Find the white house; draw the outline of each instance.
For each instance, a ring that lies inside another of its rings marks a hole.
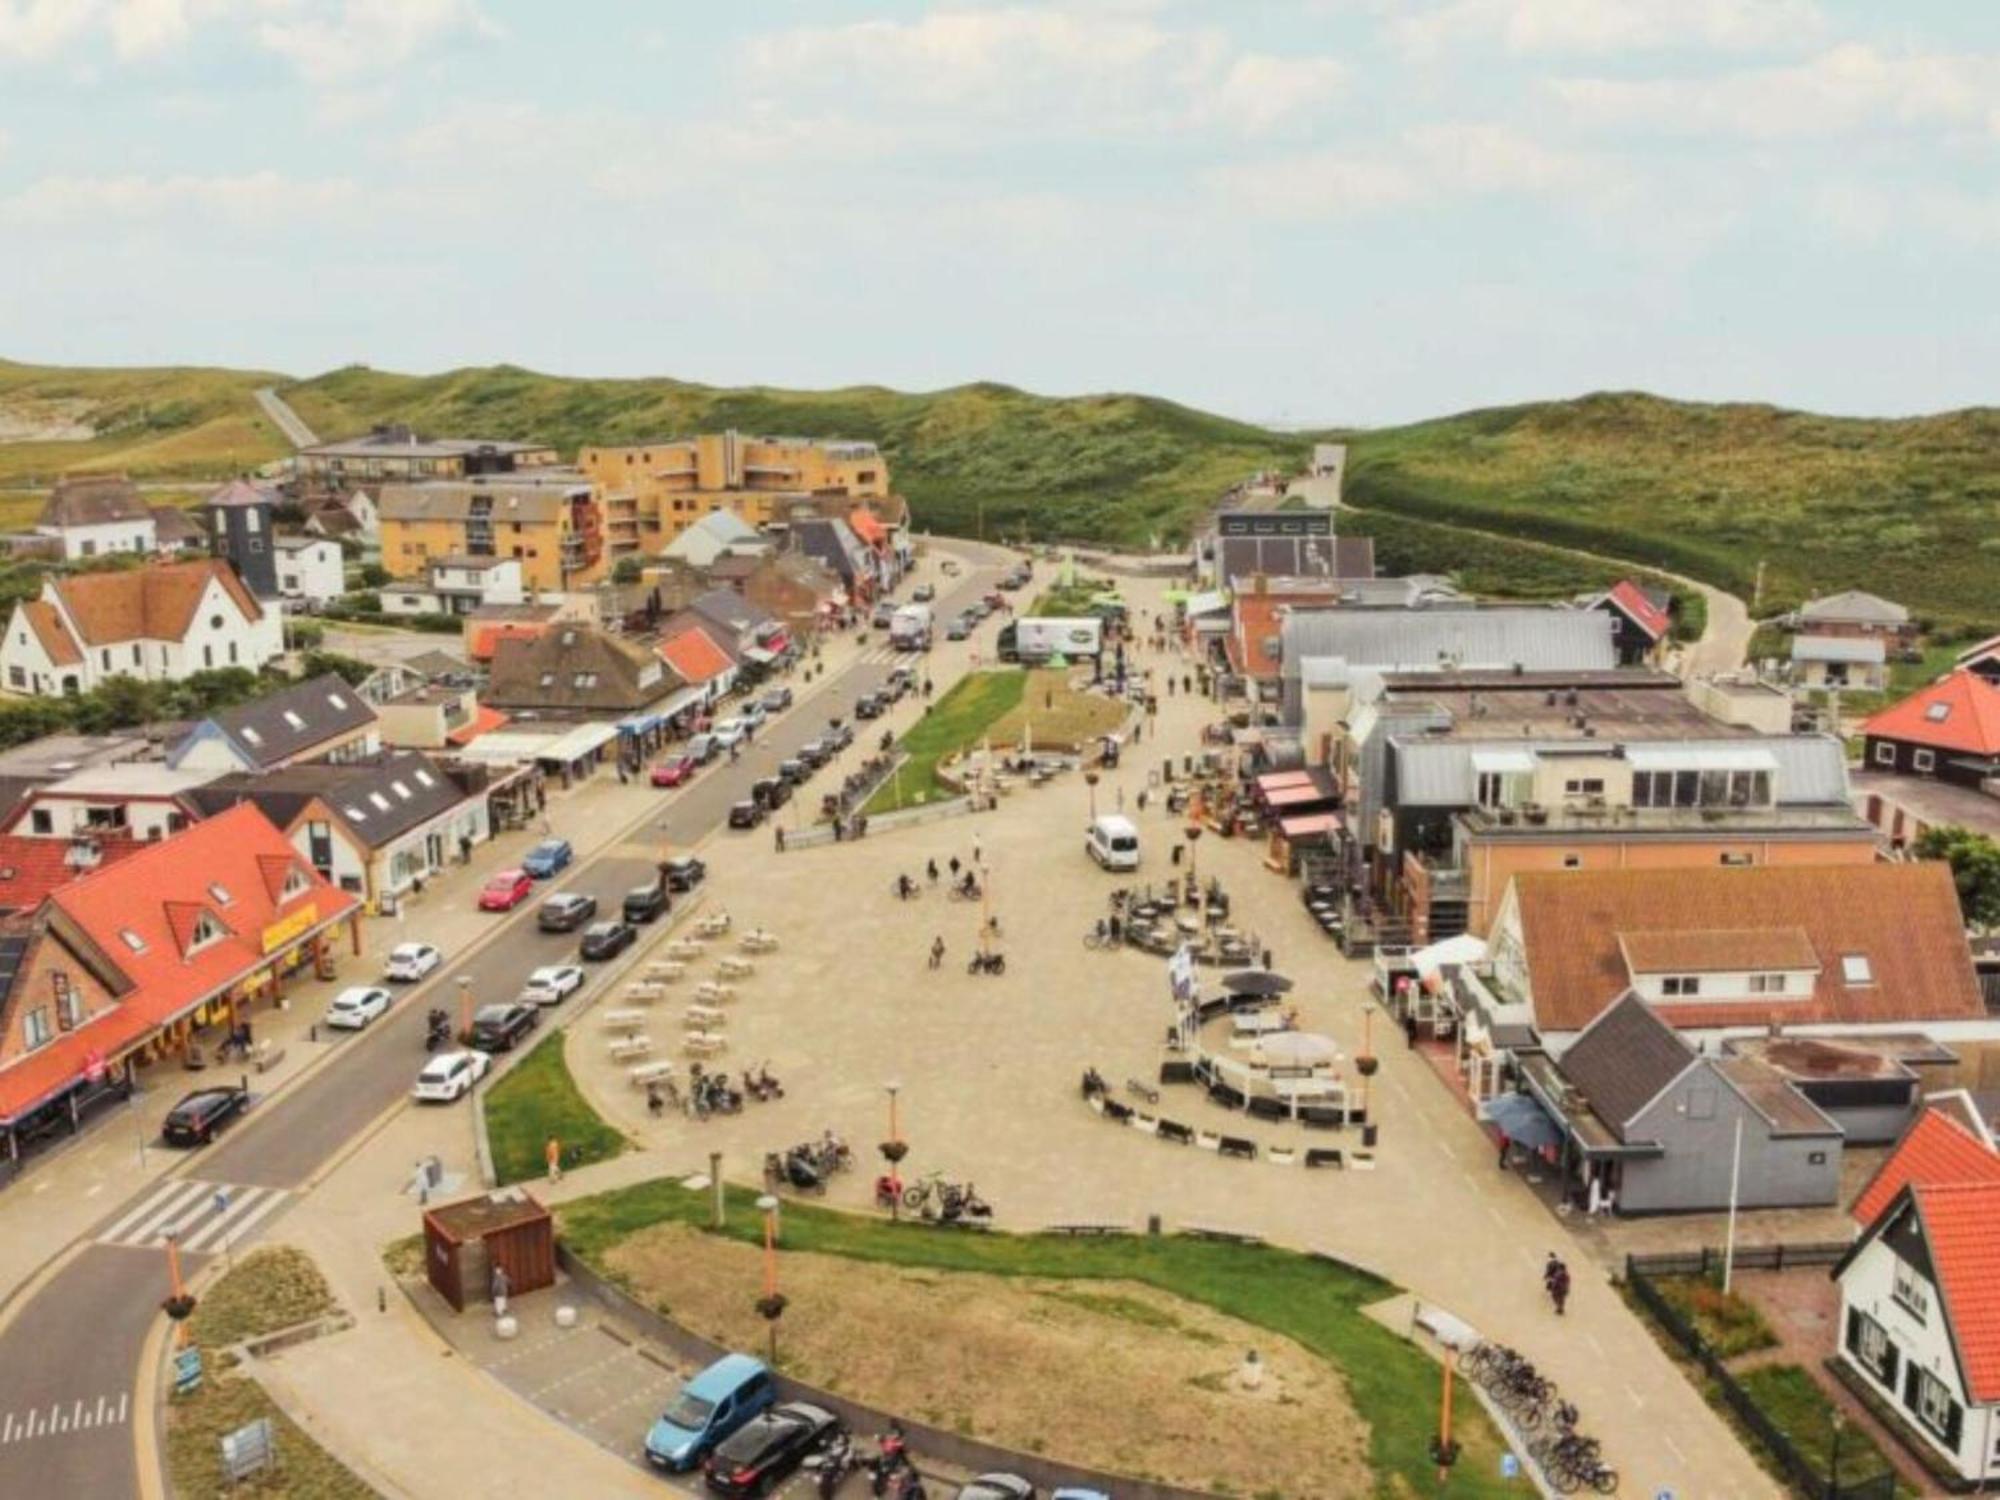
[[[124,474],[77,474],[58,479],[35,527],[37,534],[58,539],[66,562],[116,554],[150,554],[158,549],[158,524],[136,486]]]
[[[0,648],[0,676],[12,692],[49,696],[71,695],[93,689],[112,676],[125,675],[151,681],[177,681],[203,670],[237,667],[255,671],[282,652],[281,624],[277,613],[261,606],[228,563],[216,558],[156,564],[135,569],[44,578],[41,596],[17,605]]]
[[[343,553],[338,543],[329,538],[306,536],[279,536],[274,541],[279,592],[283,598],[317,606],[332,602],[346,591]]]
[[[448,614],[463,616],[485,606],[516,605],[526,602],[520,560],[512,558],[451,555],[431,560],[425,583],[392,583],[380,590],[383,613],[403,615]]]
[[[197,819],[187,795],[216,777],[213,770],[178,770],[153,760],[92,767],[33,790],[7,817],[5,832],[21,836],[68,839],[92,835],[116,835],[152,842],[173,835]]]

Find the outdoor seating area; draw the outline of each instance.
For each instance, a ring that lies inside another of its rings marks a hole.
[[[1162,958],[1187,948],[1196,963],[1239,968],[1255,963],[1263,951],[1257,935],[1230,924],[1232,899],[1219,880],[1211,879],[1204,887],[1193,874],[1170,879],[1158,888],[1151,884],[1113,890],[1107,897],[1108,914],[1093,931],[1093,946],[1129,946]]]
[[[1088,1069],[1084,1075],[1083,1098],[1088,1107],[1108,1121],[1173,1144],[1212,1152],[1221,1157],[1247,1161],[1261,1160],[1277,1166],[1301,1165],[1313,1169],[1342,1169],[1350,1165],[1364,1169],[1373,1165],[1373,1151],[1268,1145],[1246,1135],[1213,1131],[1129,1105],[1111,1096],[1095,1069]],[[1337,1128],[1352,1114],[1352,1123],[1361,1124],[1358,1113],[1336,1108],[1314,1107],[1298,1115],[1299,1122]],[[1275,1121],[1291,1118],[1281,1107],[1275,1115],[1268,1110],[1249,1109],[1250,1117]],[[1184,1081],[1180,1074],[1170,1078],[1163,1068],[1162,1083]],[[1269,1106],[1278,1101],[1262,1099],[1254,1101]],[[1211,1099],[1215,1099],[1215,1086],[1211,1086]]]

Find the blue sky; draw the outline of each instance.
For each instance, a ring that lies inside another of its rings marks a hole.
[[[992,378],[1055,393],[1138,388],[1251,418],[1371,423],[1609,387],[1887,415],[1993,402],[2000,355],[2000,4],[1979,0],[1080,0],[1063,3],[849,4],[841,0],[0,0],[0,355],[70,363],[222,362],[306,374],[349,361],[417,371],[502,360],[551,371],[817,386],[868,381],[918,389]]]

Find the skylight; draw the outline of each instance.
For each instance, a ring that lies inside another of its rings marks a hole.
[[[283,711],[283,716],[288,725],[295,730],[304,730],[307,722],[295,711],[287,708]]]
[[[406,801],[411,799],[412,794],[406,783],[396,779],[392,784],[392,789],[400,799]]]
[[[1925,718],[1931,722],[1944,722],[1949,716],[1952,705],[1948,702],[1935,702],[1926,707]]]
[[[343,810],[350,820],[358,823],[366,821],[366,815],[360,807],[351,804],[344,807]]]
[[[348,706],[346,699],[340,693],[330,692],[328,696],[328,701],[336,710],[345,711]]]
[[[246,726],[241,731],[243,738],[253,745],[262,745],[262,738],[258,731],[254,728]]]
[[[391,810],[391,804],[380,792],[369,792],[368,799],[378,810],[386,812]]]
[[[1842,957],[1842,970],[1844,982],[1850,985],[1868,985],[1873,983],[1872,966],[1869,958],[1863,954],[1847,954]]]
[[[143,939],[134,931],[128,928],[120,930],[120,936],[122,940],[131,951],[136,954],[144,954],[147,950],[147,946]]]
[[[226,887],[217,882],[212,882],[208,887],[209,894],[220,905],[226,907],[232,903],[233,897]]]
[[[435,779],[428,770],[420,768],[415,771],[415,777],[420,784],[428,788],[436,784]]]

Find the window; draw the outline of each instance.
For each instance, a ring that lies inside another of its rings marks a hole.
[[[103,648],[100,653],[102,667],[108,672],[111,668],[111,653],[109,648]]]
[[[1848,954],[1841,957],[1843,981],[1849,985],[1869,985],[1873,983],[1872,966],[1868,956],[1861,954]]]
[[[1907,1371],[1904,1398],[1905,1406],[1929,1432],[1943,1440],[1948,1446],[1956,1447],[1962,1432],[1962,1410],[1947,1386],[1935,1376],[1912,1364]]]
[[[96,555],[96,543],[92,540],[83,540],[80,544],[80,556],[89,557]]]
[[[1921,1323],[1927,1319],[1930,1296],[1928,1284],[1909,1263],[1898,1259],[1895,1264],[1892,1291],[1893,1299]]]
[[[209,625],[212,630],[220,630],[224,628],[224,618],[220,613],[210,616]]]
[[[240,730],[242,738],[248,743],[254,746],[261,746],[263,742],[260,732],[253,727],[245,726]]]
[[[120,938],[133,954],[143,954],[148,951],[147,944],[136,932],[128,928],[120,931]]]
[[[288,725],[295,731],[302,731],[307,727],[306,722],[301,715],[290,709],[285,709],[282,715]]]
[[[56,1020],[60,1030],[66,1032],[74,1029],[85,1020],[83,999],[72,983],[68,973],[58,970],[51,973],[52,989],[54,997]]]
[[[1935,764],[1935,751],[1925,748],[1917,748],[1912,751],[1912,766],[1915,771],[1922,772],[1929,772],[1934,770]]]
[[[1700,980],[1698,975],[1670,975],[1662,979],[1662,995],[1670,997],[1692,997],[1700,994]]]
[[[239,651],[238,644],[233,640],[228,643],[228,657],[231,664],[233,665],[237,663],[239,658]]]
[[[23,1035],[25,1048],[32,1050],[47,1044],[53,1036],[50,1013],[48,1007],[38,1007],[27,1012],[23,1019]]]
[[[1571,853],[1563,855],[1563,869],[1576,869],[1581,867],[1582,861],[1580,854]]]
[[[232,904],[233,897],[226,887],[218,882],[211,882],[208,888],[208,892],[218,905],[226,907]]]
[[[132,660],[134,666],[143,666],[143,654],[142,647],[139,643],[134,643],[131,648]]]
[[[24,669],[18,666],[11,666],[9,670],[9,685],[15,688],[25,688],[27,684],[27,678]]]
[[[255,533],[260,529],[261,520],[260,513],[254,507],[246,510],[244,515],[246,532]]]
[[[1736,851],[1724,851],[1719,857],[1719,863],[1725,867],[1748,867],[1754,863],[1754,857],[1751,853]]]
[[[1787,976],[1782,973],[1758,973],[1749,976],[1749,992],[1754,995],[1781,994],[1787,992]]]
[[[1899,1355],[1886,1330],[1872,1318],[1856,1309],[1849,1308],[1847,1321],[1846,1348],[1867,1371],[1883,1384],[1893,1390],[1895,1386]]]
[[[1820,1166],[1825,1165],[1827,1160],[1827,1153],[1822,1151],[1808,1153],[1808,1165]]]
[[[281,890],[281,903],[302,894],[308,889],[310,882],[302,871],[295,867],[289,870]]]
[[[197,916],[190,933],[186,951],[189,956],[225,936],[226,930],[219,921],[205,911]]]
[[[1602,795],[1604,791],[1604,782],[1602,778],[1580,778],[1565,780],[1565,794],[1570,795]]]
[[[1885,741],[1879,741],[1874,745],[1873,755],[1875,762],[1879,765],[1893,766],[1896,757],[1894,745]]]
[[[1936,702],[1929,705],[1925,711],[1925,717],[1927,721],[1935,723],[1943,723],[1949,716],[1952,704],[1945,702]]]
[[[50,810],[43,808],[34,808],[31,812],[31,828],[33,833],[46,835],[54,832],[53,816]]]

